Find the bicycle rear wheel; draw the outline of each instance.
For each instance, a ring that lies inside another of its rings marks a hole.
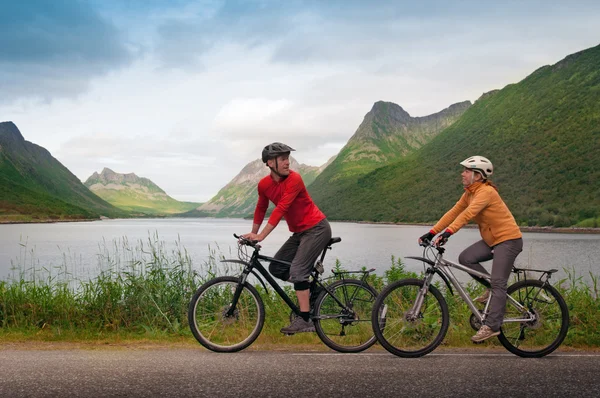
[[[202,285],[194,295],[189,305],[188,318],[190,328],[194,336],[204,347],[217,352],[234,352],[242,350],[254,342],[259,335],[264,324],[265,312],[262,300],[256,289],[249,284],[245,284],[232,315],[227,314],[231,306],[234,294],[239,284],[239,278],[233,277],[218,277]]]
[[[327,287],[332,293],[324,290],[315,301],[314,320],[316,332],[324,344],[336,351],[345,353],[360,352],[372,346],[376,341],[371,324],[371,311],[377,295],[377,291],[367,283],[357,279],[345,279],[333,283]],[[344,306],[339,304],[338,299]]]
[[[513,298],[536,318],[531,321],[525,321],[519,322],[518,319],[523,318],[529,319],[529,314],[525,313],[508,300],[501,330],[502,332],[498,337],[503,346],[516,355],[523,357],[542,357],[554,351],[563,341],[567,334],[569,323],[569,315],[567,306],[563,298],[555,288],[538,280],[524,280],[511,285],[507,290],[507,294]]]
[[[419,293],[424,284],[423,280],[413,279],[405,279],[393,283],[385,288],[378,297],[373,308],[372,319],[374,333],[381,345],[391,353],[401,357],[420,357],[432,351],[444,340],[449,324],[449,314],[446,302],[439,290],[430,285],[419,311],[413,315],[412,311]]]

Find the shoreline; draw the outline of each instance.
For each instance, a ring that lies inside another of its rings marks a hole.
[[[572,227],[563,227],[541,226],[519,226],[519,229],[523,232],[555,233],[580,234],[600,234],[600,228]],[[353,223],[358,224],[381,225],[413,226],[431,227],[434,223],[403,223],[387,222],[383,221],[379,222],[350,220],[328,220],[334,222]],[[468,224],[461,228],[478,229],[477,225],[473,224]]]
[[[22,220],[0,220],[0,225],[23,224],[49,224],[53,223],[84,222],[100,221],[100,218],[93,219],[71,219],[67,220],[63,219],[58,220],[52,219],[26,221]]]
[[[581,234],[600,234],[600,228],[578,227],[563,227],[541,226],[520,226],[520,231],[525,232],[552,233]],[[89,222],[107,220],[130,219],[145,219],[158,218],[163,219],[168,218],[179,219],[182,217],[140,217],[114,218],[102,217],[91,219],[65,219],[57,220],[51,219],[30,221],[6,220],[0,220],[0,225],[27,224],[43,224],[58,223],[81,222]],[[400,223],[383,221],[377,222],[371,221],[349,220],[335,220],[331,219],[328,221],[335,222],[374,225],[416,226],[421,226],[425,227],[433,225],[431,223]],[[199,218],[199,219],[208,218],[216,218],[214,217],[184,217],[184,219]],[[462,228],[477,228],[477,225],[469,224]],[[223,217],[224,220],[229,217]]]

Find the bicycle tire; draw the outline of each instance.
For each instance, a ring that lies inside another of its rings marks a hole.
[[[408,313],[414,305],[415,299],[424,284],[424,280],[414,279],[403,279],[395,282],[387,286],[379,295],[373,308],[372,317],[372,323],[374,334],[381,345],[389,352],[400,357],[409,358],[421,357],[429,353],[441,344],[447,332],[449,324],[449,314],[447,304],[440,291],[435,287],[431,285],[423,301],[422,307],[416,319],[407,319]]]
[[[245,349],[257,339],[263,328],[265,317],[265,311],[263,302],[257,290],[251,285],[245,284],[237,304],[234,316],[226,316],[226,312],[231,306],[231,300],[240,281],[237,277],[224,276],[216,278],[207,282],[198,289],[191,300],[188,311],[188,320],[191,331],[198,342],[211,351],[220,352],[235,352]]]
[[[372,307],[377,296],[377,291],[367,283],[356,279],[346,279],[334,282],[327,287],[339,301],[343,302],[346,307],[352,309],[349,314],[332,296],[327,290],[323,290],[316,300],[313,317],[316,333],[325,345],[336,351],[344,353],[353,353],[360,352],[372,346],[377,341],[372,331],[371,320]]]
[[[512,353],[522,357],[531,358],[538,358],[549,354],[560,346],[567,334],[569,325],[569,317],[568,308],[562,296],[554,287],[539,280],[524,280],[516,283],[507,288],[507,293],[517,300],[523,306],[536,314],[538,320],[531,322],[513,322],[503,323],[500,334],[498,338],[503,346]],[[522,315],[515,306],[508,301],[504,318],[517,318]]]

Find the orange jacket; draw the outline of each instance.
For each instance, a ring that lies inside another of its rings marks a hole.
[[[507,240],[522,238],[522,234],[513,216],[508,208],[499,195],[496,189],[488,183],[477,182],[467,187],[458,202],[436,223],[432,229],[436,234],[447,228],[453,233],[455,233],[472,219],[478,224],[481,236],[486,243],[491,247]]]

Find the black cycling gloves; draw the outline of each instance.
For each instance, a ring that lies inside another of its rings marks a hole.
[[[441,234],[440,234],[436,240],[435,245],[440,246],[444,245],[448,240],[448,239],[453,233],[451,230],[447,229]],[[430,230],[429,232],[423,235],[419,238],[419,244],[430,244],[436,234],[433,230]]]
[[[448,240],[448,239],[452,234],[452,232],[451,231],[447,229],[439,236],[436,242],[437,245],[439,246],[443,246]]]
[[[419,243],[423,242],[424,243],[430,243],[433,238],[435,235],[435,233],[431,231],[429,231],[429,232],[423,235],[419,238]]]

